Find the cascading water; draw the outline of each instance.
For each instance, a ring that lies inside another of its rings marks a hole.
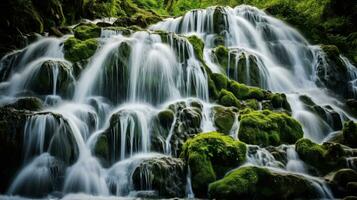
[[[316,85],[316,67],[321,49],[310,45],[298,32],[282,22],[253,7],[247,6],[239,6],[235,8],[212,8],[192,11],[181,17],[167,20],[151,26],[149,31],[139,31],[127,36],[120,31],[102,30],[99,47],[77,79],[72,69],[73,64],[64,59],[62,46],[67,36],[60,39],[44,38],[15,54],[6,56],[2,60],[0,66],[0,78],[1,104],[19,96],[26,96],[26,92],[31,91],[43,99],[48,106],[45,110],[27,118],[24,135],[24,165],[8,191],[8,195],[45,196],[58,191],[60,196],[70,193],[82,193],[101,196],[140,196],[139,189],[151,190],[152,176],[147,171],[151,165],[144,165],[139,173],[145,183],[138,186],[132,182],[136,169],[144,162],[156,159],[171,164],[179,161],[173,160],[182,141],[199,132],[217,130],[214,120],[214,110],[216,106],[209,101],[208,76],[207,70],[195,53],[194,47],[185,36],[196,35],[204,40],[205,45],[203,59],[211,71],[225,74],[234,80],[278,92],[286,93],[292,108],[292,116],[302,122],[306,137],[318,142],[323,141],[327,133],[335,131],[334,127],[309,110],[299,96],[307,94],[319,105],[330,105],[344,118],[345,114],[336,100]],[[282,146],[277,149],[287,156],[280,162],[267,149],[251,145],[248,149],[247,159],[249,164],[273,168],[278,171],[300,173],[306,173],[304,165],[292,146]],[[173,177],[179,184],[181,180],[185,185],[186,194],[181,196],[193,197],[190,168],[186,166],[175,170],[180,173],[186,171],[183,177]],[[344,57],[340,57],[348,67],[350,88],[356,98],[357,69]],[[320,191],[321,197],[333,198],[326,187],[316,178],[305,175]],[[42,84],[36,84],[36,73],[41,73],[43,68],[47,69],[45,82],[49,90],[37,89]],[[228,133],[237,139],[240,126],[237,113],[233,113],[233,125]],[[216,55],[217,47],[227,51],[226,58],[228,67],[223,69]],[[63,144],[71,146],[72,151],[64,151]],[[54,102],[54,95],[58,97]]]

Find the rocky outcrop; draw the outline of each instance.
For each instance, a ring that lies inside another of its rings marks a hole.
[[[295,199],[306,198],[310,199],[319,198],[323,198],[319,192],[320,188],[316,188],[316,183],[300,175],[287,173],[287,172],[274,171],[269,169],[250,166],[246,167],[242,167],[233,171],[228,173],[224,178],[209,185],[209,197],[213,199],[290,199]]]
[[[207,194],[209,184],[223,177],[225,173],[243,163],[246,158],[246,146],[243,142],[235,141],[231,136],[225,136],[217,132],[211,132],[209,133],[202,133],[185,142],[181,156],[185,161],[191,170],[192,176],[192,183],[193,191],[197,197],[205,197]]]
[[[184,162],[180,159],[163,156],[164,157],[159,157],[145,160],[134,170],[132,178],[135,190],[139,191],[142,190],[152,190],[157,191],[157,193],[160,198],[164,197],[168,198],[173,197],[185,197],[186,179],[186,170]]]

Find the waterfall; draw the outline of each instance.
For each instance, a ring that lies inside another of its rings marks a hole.
[[[215,123],[215,109],[218,105],[211,101],[209,90],[209,76],[211,72],[224,74],[234,81],[276,92],[285,93],[291,106],[291,116],[301,122],[306,137],[319,144],[340,129],[333,122],[333,117],[337,115],[340,123],[347,118],[356,120],[344,110],[342,101],[331,95],[326,88],[318,84],[317,69],[325,56],[320,47],[310,45],[299,32],[283,22],[254,7],[243,5],[235,8],[221,7],[193,10],[180,17],[166,19],[150,26],[148,30],[133,31],[129,34],[123,31],[102,29],[95,54],[84,61],[83,69],[78,75],[74,71],[76,64],[65,60],[63,43],[68,37],[57,38],[44,37],[23,49],[5,56],[0,62],[0,105],[5,104],[19,97],[34,96],[44,101],[44,109],[27,115],[23,136],[23,165],[8,190],[9,195],[47,197],[56,192],[59,197],[84,199],[100,196],[139,197],[147,192],[154,196],[159,191],[154,191],[151,169],[140,164],[157,159],[167,159],[164,166],[170,166],[179,155],[183,142],[200,132],[214,131],[218,129]],[[291,173],[308,179],[320,193],[321,198],[333,198],[328,188],[319,178],[308,175],[305,163],[301,161],[293,145],[282,145],[278,147],[265,147],[248,145],[247,164],[271,169],[279,173]],[[357,98],[357,68],[341,54],[340,58],[348,70],[348,86],[353,98]],[[232,111],[233,123],[226,134],[237,140],[240,127],[238,108]],[[194,198],[190,166],[185,166],[184,180],[186,193],[182,197]],[[195,35],[204,42],[203,55],[197,55],[196,48],[188,39]],[[133,180],[135,170],[140,167],[140,186],[136,186]],[[323,117],[313,110],[314,106],[323,111]],[[304,101],[305,96],[310,97],[311,105]],[[350,166],[356,167],[352,160],[347,161]],[[257,102],[261,111],[263,102]],[[216,56],[221,51],[224,56]]]

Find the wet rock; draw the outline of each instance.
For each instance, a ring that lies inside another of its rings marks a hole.
[[[186,102],[179,102],[175,104],[170,105],[168,108],[175,112],[176,120],[173,129],[173,134],[170,140],[172,151],[174,155],[178,155],[181,151],[182,146],[187,139],[192,137],[201,132],[202,111],[202,107],[201,103],[194,101],[184,103]]]
[[[355,186],[355,182],[357,182],[357,172],[351,169],[340,169],[340,170],[330,173],[324,178],[328,181],[331,188],[336,197],[343,197],[351,195],[351,196],[355,195],[355,192],[350,190]]]
[[[327,57],[321,57],[317,69],[318,83],[322,84],[331,90],[342,96],[346,97],[350,96],[348,83],[349,77],[348,70],[346,66],[342,60],[339,56],[340,53],[338,47],[331,45],[325,45],[321,46]]]
[[[296,150],[299,156],[303,161],[319,170],[321,173],[325,174],[333,170],[339,169],[345,167],[346,167],[346,157],[347,153],[340,144],[330,143],[324,143],[321,145],[314,143],[308,139],[300,139],[296,144]]]
[[[9,185],[12,178],[20,167],[22,163],[22,156],[23,148],[22,150],[23,140],[23,132],[27,117],[30,113],[27,111],[20,111],[10,108],[0,108],[0,156],[1,162],[6,164],[0,165],[0,176],[2,177],[2,181],[0,183],[0,191],[2,194],[6,190]]]
[[[344,124],[343,133],[343,135],[345,142],[348,146],[355,147],[357,147],[357,124],[352,121],[349,121]]]
[[[214,33],[218,34],[222,34],[224,31],[228,30],[227,17],[227,15],[223,7],[217,7],[214,12],[213,16],[214,28],[213,26]]]
[[[22,110],[37,111],[41,110],[43,107],[43,103],[41,99],[34,97],[20,97],[22,98],[17,98],[15,102],[10,104],[5,105],[4,107],[9,108],[13,108],[17,110]]]
[[[158,192],[158,196],[163,197],[184,197],[185,195],[186,178],[185,173],[185,165],[183,161],[179,159],[164,156],[146,160],[141,163],[134,171],[132,177],[135,190],[153,190]]]
[[[245,162],[247,149],[245,144],[235,140],[229,136],[224,136],[223,134],[216,132],[211,132],[209,133],[202,133],[186,141],[184,145],[183,150],[180,156],[186,161],[191,170],[192,176],[192,183],[193,191],[197,197],[206,197],[209,183],[211,183],[224,176],[225,173]]]
[[[340,116],[332,107],[328,106],[322,106],[324,107],[315,104],[308,96],[304,95],[303,95],[298,98],[303,102],[303,103],[306,109],[310,111],[316,115],[327,124],[335,131],[343,129],[342,128],[342,120]]]
[[[228,108],[219,106],[217,106],[213,108],[213,112],[214,124],[217,128],[219,132],[227,134],[230,134],[230,132],[234,124],[235,120],[235,114],[232,108]]]
[[[34,92],[39,95],[44,95],[53,94],[56,90],[56,93],[62,96],[67,97],[71,96],[74,91],[74,84],[75,80],[73,76],[72,70],[72,66],[68,62],[52,60],[48,60],[43,62],[39,69],[33,73],[32,77],[28,77],[31,79],[25,84],[25,88],[30,90]],[[53,85],[56,79],[56,87]]]
[[[128,42],[122,42],[117,48],[117,49],[111,52],[105,61],[103,65],[104,68],[103,73],[99,79],[99,84],[96,85],[96,93],[106,97],[114,103],[119,103],[126,99],[129,92],[129,77],[130,77],[129,73],[130,71],[129,66],[129,62],[132,49],[131,48],[131,44]]]

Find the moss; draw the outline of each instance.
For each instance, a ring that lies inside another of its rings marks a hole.
[[[90,39],[82,41],[77,39],[73,37],[70,37],[65,41],[64,46],[64,56],[67,60],[72,62],[73,63],[90,58],[96,51],[98,47],[98,43],[97,39]]]
[[[215,84],[216,89],[219,91],[223,89],[227,89],[228,83],[229,81],[225,75],[218,73],[215,73],[211,74],[211,78]]]
[[[202,133],[197,135],[193,138],[186,141],[183,147],[183,151],[181,155],[190,167],[192,175],[192,184],[194,192],[198,197],[205,197],[207,193],[208,184],[223,176],[228,171],[238,166],[244,162],[246,158],[246,145],[243,143],[235,140],[229,136],[225,136],[217,132],[211,132],[209,133]]]
[[[227,28],[226,26],[227,22],[227,17],[225,11],[223,7],[217,6],[219,7],[216,7],[214,12],[213,15],[213,27],[214,33],[219,34],[223,34],[224,30],[225,32]]]
[[[242,84],[239,83],[234,81],[230,81],[229,86],[229,91],[231,91],[237,98],[242,100],[249,99],[256,99],[260,101],[260,100],[269,99],[269,94],[268,92],[256,87],[250,87],[246,85]]]
[[[107,135],[101,134],[98,138],[96,143],[94,147],[94,155],[100,159],[102,163],[102,164],[106,165],[107,163],[105,162],[109,160],[109,149],[108,140],[106,136]]]
[[[241,84],[237,82],[231,81],[229,86],[229,90],[239,99],[248,99],[249,95],[250,95],[250,91],[249,87],[243,84]]]
[[[321,145],[314,143],[308,139],[300,139],[296,144],[296,150],[300,158],[304,161],[317,169],[322,173],[327,173],[332,170],[333,170],[345,167],[345,158],[344,160],[345,153],[341,146],[342,145],[330,143],[325,143]]]
[[[192,45],[197,58],[202,62],[204,62],[203,57],[204,43],[201,39],[194,35],[192,36],[191,36],[187,38],[191,45]]]
[[[170,129],[171,126],[174,121],[174,112],[173,112],[170,110],[165,110],[163,111],[162,111],[158,113],[158,117],[160,124],[164,127],[168,129]]]
[[[74,34],[75,38],[79,39],[80,40],[85,40],[93,38],[99,38],[101,33],[101,28],[94,24],[90,23],[86,24],[81,24],[75,27],[74,30]]]
[[[18,98],[14,103],[6,105],[3,107],[9,108],[13,108],[19,110],[23,110],[38,111],[42,109],[43,107],[43,103],[41,99],[34,97],[21,97],[23,98]]]
[[[219,104],[225,106],[229,106],[227,107],[233,106],[238,108],[242,107],[241,104],[237,98],[231,92],[224,89],[222,89],[219,94],[218,101]]]
[[[224,71],[227,71],[228,66],[232,66],[233,63],[227,63],[229,62],[228,58],[229,56],[229,52],[228,48],[222,45],[220,45],[214,49],[213,52],[214,53],[216,57],[218,62]]]
[[[238,134],[239,139],[249,144],[259,145],[264,146],[286,144],[293,144],[299,139],[303,137],[303,131],[301,126],[299,122],[287,115],[283,113],[275,113],[268,110],[258,111],[252,111],[246,110],[239,116],[240,124],[240,128]]]
[[[48,61],[43,62],[41,66],[37,70],[32,73],[27,82],[25,88],[39,95],[44,95],[53,94],[54,90],[54,80],[56,80],[56,93],[64,97],[70,97],[74,90],[74,83],[75,81],[72,72],[72,66],[69,62],[50,60],[46,60]],[[58,71],[58,75],[54,77],[54,71]]]
[[[334,45],[321,45],[321,49],[326,53],[328,57],[338,57],[340,55],[340,51],[339,51],[338,47],[337,47]]]
[[[352,121],[349,121],[345,123],[343,129],[343,135],[345,143],[352,147],[357,147],[357,124]]]
[[[312,198],[317,198],[320,194],[309,181],[302,176],[285,173],[278,173],[265,168],[251,166],[239,168],[229,173],[222,179],[210,184],[209,187],[209,197],[213,199],[289,199]]]
[[[276,93],[271,96],[271,103],[274,109],[275,108],[282,108],[286,110],[291,112],[291,108],[289,103],[288,102],[285,94],[282,94]]]
[[[213,108],[214,123],[215,125],[218,129],[218,131],[227,134],[229,134],[231,130],[235,120],[235,114],[232,110],[232,109],[219,106],[217,106]]]
[[[211,100],[215,100],[218,99],[219,95],[219,92],[216,87],[214,81],[210,78],[208,78],[208,84],[209,96]]]
[[[259,110],[259,102],[255,99],[249,99],[245,101],[244,100],[244,104],[247,105],[245,106],[253,110]]]

